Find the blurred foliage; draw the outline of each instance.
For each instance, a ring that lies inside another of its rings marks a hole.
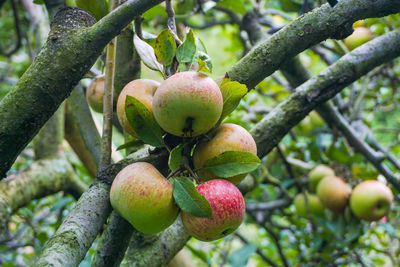
[[[241,237],[232,235],[208,244],[192,239],[186,246],[197,266],[267,266],[260,254],[268,257],[279,266],[283,266],[285,261],[291,266],[320,266],[332,264],[336,266],[400,266],[400,232],[399,205],[394,205],[386,218],[379,222],[369,223],[357,220],[348,208],[341,216],[326,210],[324,219],[313,216],[305,219],[297,214],[293,205],[280,208],[248,212],[245,223],[237,230]],[[337,131],[321,121],[313,112],[294,128],[282,141],[279,146],[262,160],[262,166],[245,179],[259,185],[245,195],[247,204],[267,203],[285,199],[291,202],[295,195],[308,189],[307,179],[309,170],[318,164],[327,164],[350,185],[354,186],[362,180],[371,179],[385,180],[363,156],[355,151]],[[220,77],[243,56],[250,43],[246,34],[232,15],[240,19],[247,11],[256,11],[266,31],[274,31],[285,25],[312,6],[316,7],[326,1],[278,0],[255,1],[245,0],[231,0],[215,1],[175,0],[174,5],[179,38],[183,41],[189,25],[193,27],[195,35],[202,40],[212,61],[213,69],[212,78]],[[333,103],[342,106],[341,113],[355,127],[362,125],[369,127],[358,128],[364,142],[370,134],[396,158],[400,159],[400,60],[397,59],[374,70],[341,92]],[[8,240],[0,240],[0,266],[31,266],[44,244],[55,231],[75,202],[73,198],[60,193],[32,202],[14,215],[8,225],[10,235]],[[280,73],[276,72],[262,82],[242,99],[238,108],[223,121],[238,124],[249,130],[273,108],[290,95],[292,90]],[[22,47],[10,57],[0,56],[0,98],[5,95],[29,66],[33,59],[36,41],[30,24],[28,12],[18,3],[19,19],[22,34]],[[333,63],[347,51],[341,41],[328,40],[316,49],[301,52],[300,58],[310,72],[316,74],[328,66],[320,52]],[[13,46],[16,39],[14,20],[10,2],[6,1],[0,11],[0,46],[4,51]],[[167,27],[167,17],[164,5],[159,5],[143,14],[143,30],[156,36]],[[378,19],[367,19],[359,23],[371,30],[375,37],[400,27],[400,14]],[[89,184],[91,180],[86,169],[68,146],[64,145],[65,154],[82,180]],[[17,160],[10,173],[21,171],[35,159],[29,147]],[[142,77],[151,79],[162,80],[162,75],[143,66]],[[90,266],[95,249],[94,244],[80,266]],[[121,134],[116,134],[115,142],[118,146],[124,142]],[[389,170],[399,173],[393,164],[388,163]],[[101,58],[95,66],[101,69]]]

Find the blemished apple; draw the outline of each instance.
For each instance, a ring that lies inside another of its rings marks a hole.
[[[378,181],[374,180],[368,180],[362,182],[355,187],[351,195],[350,200],[350,205],[351,209],[355,216],[361,219],[368,221],[377,221],[384,217],[389,211],[393,200],[393,196],[392,192],[389,187],[382,183]]]
[[[152,113],[152,107],[153,97],[156,91],[160,84],[159,82],[153,80],[147,79],[138,79],[132,81],[125,85],[120,94],[118,98],[117,105],[117,113],[120,123],[124,130],[134,137],[138,138],[138,136],[129,123],[125,111],[125,101],[127,95],[134,97],[140,101]]]
[[[210,134],[211,139],[200,143],[196,147],[193,154],[193,162],[194,166],[197,170],[197,174],[202,181],[205,181],[218,178],[208,171],[206,170],[200,169],[205,163],[209,159],[218,155],[226,151],[241,151],[250,152],[257,155],[257,149],[255,141],[249,132],[241,126],[231,123],[227,123],[221,125],[212,131]],[[222,178],[228,180],[234,184],[239,184],[247,174],[241,174],[228,178]]]
[[[223,179],[217,179],[208,181],[197,186],[197,191],[208,200],[211,206],[213,213],[212,218],[196,217],[182,211],[181,215],[183,224],[190,235],[202,241],[212,241],[223,237],[235,231],[242,224],[245,214],[245,203],[242,195],[235,185]]]
[[[319,199],[316,195],[307,193],[307,201],[310,214],[320,217],[324,217],[324,207]],[[294,204],[298,215],[299,215],[306,218],[307,216],[306,200],[304,194],[299,194],[295,197],[294,202]]]
[[[320,164],[315,167],[309,172],[309,180],[311,187],[312,190],[315,191],[319,182],[324,178],[327,176],[335,176],[335,173],[333,169],[326,165]]]
[[[103,98],[105,85],[105,81],[104,78],[98,78],[93,81],[89,86],[86,91],[86,98],[89,105],[95,112],[102,113],[103,111]]]
[[[154,96],[153,103],[153,111],[155,119],[162,129],[171,134],[184,137],[194,137],[205,133],[211,129],[217,122],[221,116],[223,104],[222,95],[218,86],[212,79],[200,73],[190,71],[177,73],[162,82]]]
[[[357,27],[351,35],[344,39],[345,44],[349,50],[352,50],[373,39],[373,35],[371,31],[368,28],[364,27]]]
[[[350,186],[344,182],[341,178],[334,176],[327,176],[320,181],[317,187],[317,193],[318,197],[323,205],[327,208],[336,213],[342,213],[345,209],[348,203],[352,190]]]
[[[177,217],[179,210],[174,201],[173,194],[173,186],[154,166],[149,163],[143,162],[138,162],[129,165],[120,171],[114,180],[111,187],[110,196],[111,205],[118,214],[128,221],[139,231],[146,234],[153,234],[161,231],[165,229],[173,223]]]

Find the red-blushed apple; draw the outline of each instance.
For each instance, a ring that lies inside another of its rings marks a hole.
[[[308,207],[310,214],[320,217],[324,217],[324,207],[319,199],[316,195],[307,193],[307,201]],[[306,218],[307,217],[307,213],[306,200],[305,195],[301,193],[296,196],[294,200],[294,204],[298,215],[299,215]]]
[[[177,136],[192,137],[205,133],[211,129],[218,121],[222,112],[223,102],[222,95],[218,86],[212,79],[200,73],[190,71],[177,73],[162,82],[154,96],[153,103],[153,111],[155,119],[162,129],[169,133]]]
[[[211,139],[200,143],[196,147],[193,154],[193,162],[194,166],[197,170],[197,174],[202,181],[205,181],[217,178],[221,178],[215,176],[207,170],[200,169],[205,163],[207,160],[227,151],[241,151],[250,152],[256,155],[257,151],[256,143],[250,133],[242,127],[238,125],[230,123],[226,123],[221,125],[212,131],[210,134]],[[240,174],[229,178],[223,178],[228,180],[234,184],[237,184],[245,178],[246,174]]]
[[[208,200],[211,206],[213,214],[211,218],[196,217],[182,211],[181,215],[183,224],[190,235],[202,241],[210,241],[222,238],[236,230],[241,224],[245,215],[245,203],[242,195],[235,185],[223,179],[217,179],[208,181],[197,186],[197,191]]]
[[[110,194],[110,201],[112,206],[118,214],[128,221],[139,231],[146,234],[153,234],[164,230],[174,222],[179,212],[179,208],[175,204],[173,196],[173,186],[154,166],[149,163],[143,162],[138,162],[129,165],[120,171],[112,183]]]
[[[103,99],[105,84],[104,78],[99,78],[97,79],[96,79],[91,83],[87,89],[86,94],[86,98],[89,105],[94,111],[101,113],[103,112]]]
[[[319,165],[318,165],[309,172],[309,180],[311,187],[312,190],[315,191],[319,182],[324,178],[327,176],[335,176],[335,173],[333,169],[326,165],[321,164]]]
[[[336,213],[342,213],[345,209],[348,203],[352,190],[350,186],[344,182],[341,178],[334,176],[327,176],[320,181],[317,187],[317,193],[318,197],[323,205],[327,208]]]
[[[125,109],[125,101],[127,95],[134,97],[140,101],[151,113],[152,111],[152,107],[153,97],[156,91],[160,84],[159,82],[153,80],[147,79],[138,79],[130,82],[123,88],[118,98],[117,105],[117,113],[120,123],[124,130],[134,137],[138,138],[138,136],[133,129],[129,123],[126,116]]]
[[[392,192],[389,187],[382,183],[378,181],[374,180],[368,180],[360,183],[355,187],[351,195],[350,200],[350,205],[351,209],[355,216],[361,219],[368,221],[378,221],[388,213],[390,209],[393,200],[393,196]]]
[[[364,27],[357,27],[351,35],[344,39],[345,44],[349,50],[352,50],[373,39],[373,35],[371,31],[368,28]]]

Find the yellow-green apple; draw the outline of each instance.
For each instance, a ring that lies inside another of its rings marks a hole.
[[[103,112],[103,99],[105,84],[104,78],[99,78],[97,79],[96,79],[91,83],[87,89],[86,94],[86,98],[89,105],[94,111],[101,113]]]
[[[249,132],[241,126],[231,123],[227,123],[221,125],[212,131],[210,135],[211,139],[200,143],[196,147],[193,154],[193,163],[199,177],[203,181],[205,181],[217,178],[222,178],[215,176],[207,170],[201,169],[207,160],[216,156],[226,151],[241,151],[250,152],[257,155],[257,149],[255,141]],[[246,174],[241,174],[228,178],[224,178],[235,184],[237,184],[245,178]]]
[[[372,33],[368,28],[364,27],[357,27],[351,35],[344,39],[344,42],[348,49],[351,50],[352,50],[373,39],[373,37]]]
[[[198,239],[204,241],[212,241],[223,237],[235,231],[241,224],[244,218],[245,212],[245,203],[242,195],[235,185],[223,179],[215,179],[201,184],[196,187],[199,193],[205,197],[210,204],[213,213],[211,218],[196,217],[182,211],[181,215],[183,224],[189,234]]]
[[[320,217],[324,217],[324,207],[318,197],[314,194],[312,194],[306,193],[308,206],[310,214]],[[307,217],[306,199],[304,194],[299,194],[295,197],[294,202],[294,204],[298,215],[299,215],[303,217]]]
[[[112,183],[110,194],[110,201],[113,208],[124,218],[128,221],[139,231],[146,234],[153,234],[162,231],[174,222],[178,214],[179,210],[174,201],[173,194],[173,185],[152,165],[145,162],[138,162],[129,165],[120,171]]]
[[[176,136],[191,137],[206,133],[216,124],[220,117],[222,111],[223,103],[222,95],[218,86],[212,79],[200,73],[190,71],[177,73],[162,82],[154,96],[153,103],[153,110],[154,116],[159,125],[167,132]]]
[[[120,94],[118,98],[117,105],[117,113],[120,123],[124,130],[134,137],[138,138],[138,136],[130,125],[126,116],[125,109],[125,101],[127,95],[134,97],[138,100],[152,113],[152,107],[153,97],[156,91],[160,84],[159,82],[153,80],[147,79],[138,79],[132,81],[125,85]]]
[[[389,187],[382,183],[378,181],[374,180],[368,180],[362,182],[355,187],[351,195],[350,200],[350,205],[351,209],[355,216],[361,219],[368,221],[376,221],[380,219],[386,215],[390,209],[393,200],[393,196],[392,192]]]
[[[317,187],[317,193],[318,197],[323,205],[324,206],[334,212],[338,213],[342,213],[345,209],[348,203],[351,193],[351,187],[347,184],[340,178],[335,176],[327,176],[320,181]]]
[[[314,192],[319,182],[324,178],[327,176],[335,176],[335,173],[333,169],[326,165],[320,164],[319,164],[309,172],[309,180],[311,187],[311,188]]]

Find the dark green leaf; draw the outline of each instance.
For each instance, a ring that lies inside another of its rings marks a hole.
[[[234,251],[231,254],[228,261],[232,267],[242,267],[246,266],[249,259],[252,255],[257,249],[257,245],[249,243],[241,247],[241,248]]]
[[[104,0],[76,0],[75,2],[77,6],[78,7],[87,11],[90,13],[98,20],[105,16],[109,11],[108,1]]]
[[[134,38],[134,42],[135,48],[144,64],[149,68],[156,71],[163,73],[163,66],[157,61],[153,47],[144,41],[142,40],[135,34]]]
[[[44,4],[44,0],[33,0],[33,3],[36,4],[40,5]]]
[[[173,194],[175,200],[179,207],[185,212],[197,217],[207,217],[212,218],[212,210],[210,205],[206,198],[200,194],[198,192],[194,185],[188,178],[184,177],[176,177],[173,182],[174,189]]]
[[[225,78],[220,81],[219,85],[223,98],[223,109],[221,117],[221,120],[235,110],[243,96],[248,92],[247,86],[238,82],[234,81],[230,81],[230,79],[229,78]]]
[[[168,66],[172,64],[174,56],[175,56],[176,49],[176,45],[174,37],[168,29],[164,29],[158,36],[156,40],[155,47],[155,49],[154,49],[157,60],[165,66]]]
[[[119,146],[118,146],[116,150],[118,151],[123,149],[130,148],[136,148],[142,146],[144,144],[142,140],[132,140],[130,141]]]
[[[186,36],[186,37],[185,41],[178,47],[176,54],[177,59],[179,63],[191,63],[193,60],[196,53],[196,44],[193,31],[191,29]]]
[[[182,154],[183,146],[184,145],[180,144],[173,149],[172,150],[169,156],[168,164],[171,171],[173,171],[177,169],[181,165],[182,161]]]
[[[243,0],[223,0],[219,2],[218,2],[217,6],[220,7],[226,8],[231,10],[242,15],[246,13],[246,9]]]
[[[238,151],[227,151],[207,160],[204,165],[203,168],[209,171],[213,174],[217,176],[226,178],[241,174],[250,172],[258,168],[260,163],[260,159],[254,154],[250,152]]]
[[[144,142],[153,146],[160,147],[164,146],[162,138],[163,133],[160,127],[155,120],[153,115],[140,101],[135,98],[131,96],[127,95],[125,103],[125,110],[128,121],[134,130],[138,135]]]

